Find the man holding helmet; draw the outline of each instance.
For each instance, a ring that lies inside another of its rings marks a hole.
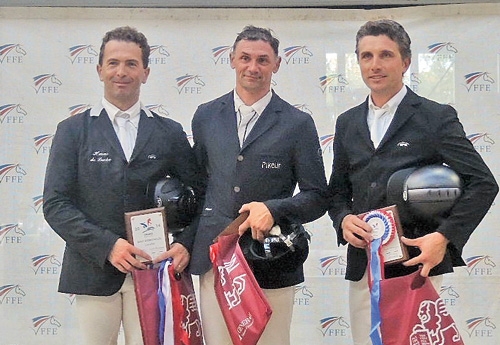
[[[126,25],[109,31],[102,38],[97,73],[104,86],[104,94],[97,104],[84,112],[61,121],[54,136],[45,174],[43,211],[48,224],[66,243],[58,291],[76,295],[76,312],[79,322],[81,334],[78,341],[86,345],[116,344],[121,326],[123,327],[126,344],[143,344],[132,273],[136,269],[145,269],[146,265],[136,256],[157,261],[172,256],[175,269],[180,273],[186,268],[190,257],[181,235],[161,257],[155,258],[127,241],[124,213],[150,208],[152,201],[145,194],[147,183],[169,174],[194,187],[200,196],[203,192],[204,174],[198,169],[193,152],[181,125],[173,120],[161,117],[144,107],[140,100],[140,86],[146,83],[150,72],[149,61],[150,47],[145,35]]]
[[[206,345],[228,345],[232,343],[214,293],[214,276],[209,256],[209,248],[216,236],[241,213],[248,213],[248,218],[239,226],[240,234],[250,229],[251,238],[264,242],[275,224],[280,224],[282,233],[289,223],[306,223],[321,217],[326,211],[325,194],[327,185],[317,132],[313,118],[282,99],[271,88],[272,75],[279,70],[281,59],[279,55],[279,41],[270,30],[249,25],[236,37],[230,56],[231,67],[235,70],[235,88],[221,97],[199,106],[193,117],[192,123],[194,150],[198,160],[209,176],[203,209],[196,234],[191,227],[185,234],[193,233],[193,244],[191,253],[190,272],[200,276],[200,304]],[[294,287],[305,279],[301,262],[288,271],[278,264],[267,270],[253,266],[255,277],[268,299],[273,310],[272,316],[258,343],[259,345],[290,344],[290,327],[293,309]],[[300,191],[294,194],[297,185]],[[284,231],[283,236],[290,235]]]
[[[404,233],[403,242],[409,247],[410,259],[406,262],[385,267],[385,278],[405,275],[415,271],[421,266],[421,276],[437,276],[453,271],[454,266],[466,265],[461,257],[463,247],[488,210],[499,189],[491,172],[466,136],[454,108],[448,105],[442,105],[417,95],[404,85],[402,79],[411,62],[410,38],[402,26],[391,20],[369,21],[361,27],[356,36],[356,52],[363,79],[371,91],[365,102],[340,115],[336,123],[333,166],[329,184],[331,199],[329,214],[337,231],[338,244],[348,244],[346,279],[350,281],[349,290],[352,333],[355,345],[370,344],[370,295],[367,280],[367,260],[366,247],[372,239],[371,227],[355,215],[390,205],[387,195],[388,181],[393,174],[403,169],[446,164],[459,175],[463,183],[460,196],[444,218],[437,221],[431,217],[427,219],[410,217],[402,220]],[[431,279],[435,285],[440,284],[438,279]]]

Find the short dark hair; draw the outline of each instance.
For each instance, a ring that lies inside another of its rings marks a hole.
[[[359,58],[358,44],[361,39],[366,36],[374,36],[385,35],[398,44],[400,53],[403,59],[407,58],[411,58],[411,40],[408,34],[403,27],[403,26],[395,21],[387,19],[380,19],[382,20],[370,21],[361,26],[356,35],[356,46],[355,53]]]
[[[138,44],[142,51],[142,60],[144,68],[148,67],[150,51],[150,47],[148,43],[147,38],[143,34],[139,32],[134,28],[127,26],[122,26],[114,29],[108,32],[104,35],[100,49],[99,58],[99,65],[102,65],[105,45],[111,40],[115,40],[128,42],[132,42]]]
[[[255,41],[261,40],[266,42],[270,44],[277,57],[279,53],[279,40],[273,36],[271,29],[256,27],[252,25],[247,25],[249,26],[244,27],[243,31],[238,34],[232,48],[232,52],[236,49],[237,43],[242,40],[246,40]]]

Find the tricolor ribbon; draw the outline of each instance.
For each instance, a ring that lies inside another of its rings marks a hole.
[[[172,263],[172,259],[170,258],[161,263],[158,272],[158,301],[160,312],[159,337],[160,341],[160,345],[174,345],[173,318],[173,312],[170,281],[168,272],[168,268]]]

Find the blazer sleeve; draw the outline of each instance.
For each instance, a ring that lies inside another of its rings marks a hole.
[[[102,268],[106,261],[109,253],[119,237],[111,231],[102,228],[91,222],[85,214],[77,207],[78,189],[78,179],[79,137],[79,129],[83,126],[81,121],[77,122],[78,118],[71,118],[60,123],[54,136],[46,170],[43,195],[44,199],[43,210],[46,221],[51,227],[71,248],[90,261]]]
[[[442,107],[441,115],[433,117],[440,120],[436,125],[441,139],[438,150],[444,162],[460,175],[464,183],[462,194],[448,216],[440,225],[437,230],[450,240],[452,246],[460,253],[472,233],[479,224],[489,209],[498,192],[498,186],[493,175],[490,170],[465,134],[464,130],[453,107],[447,105]]]

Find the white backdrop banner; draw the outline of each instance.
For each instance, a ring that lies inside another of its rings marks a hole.
[[[402,23],[412,38],[413,60],[405,79],[406,84],[421,95],[455,107],[471,141],[499,180],[500,162],[500,87],[500,4],[477,4],[416,7],[376,10],[254,9],[132,9],[30,8],[0,8],[0,345],[79,345],[79,340],[74,312],[74,296],[57,293],[57,286],[64,244],[45,222],[42,213],[44,172],[57,122],[86,109],[101,99],[103,90],[96,71],[100,43],[104,33],[118,26],[127,25],[135,27],[147,36],[151,47],[151,74],[147,84],[143,86],[141,99],[151,110],[180,122],[190,137],[190,121],[197,106],[230,90],[234,85],[234,72],[229,65],[229,49],[238,33],[247,23],[272,28],[280,40],[281,69],[273,78],[273,88],[282,97],[314,117],[320,136],[327,176],[331,170],[335,120],[339,114],[364,100],[368,92],[362,81],[354,52],[356,31],[366,20],[390,17]],[[294,345],[351,344],[350,327],[356,321],[349,319],[347,303],[347,283],[344,279],[346,263],[345,247],[338,247],[334,230],[328,216],[306,225],[312,236],[311,253],[305,265],[307,280],[296,288],[292,331]],[[500,234],[498,227],[500,212],[498,205],[493,206],[464,249],[465,266],[446,276],[439,292],[456,321],[466,345],[498,345],[500,341]]]

